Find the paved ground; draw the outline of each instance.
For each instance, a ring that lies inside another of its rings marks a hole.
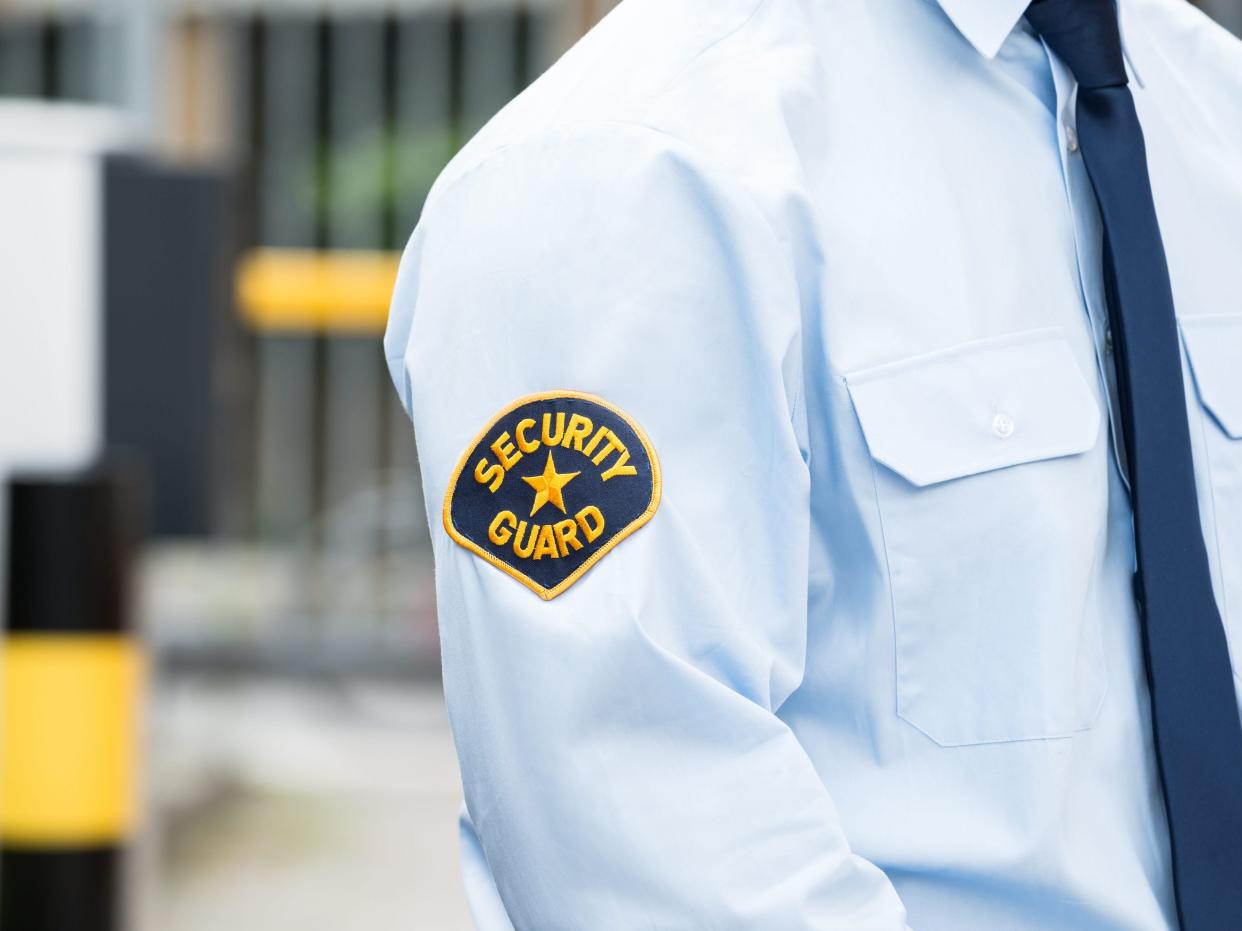
[[[155,931],[467,931],[471,927],[457,876],[455,819],[461,791],[441,698],[436,687],[356,685],[330,687],[180,678],[157,685],[152,700],[149,840],[140,858],[146,930]]]

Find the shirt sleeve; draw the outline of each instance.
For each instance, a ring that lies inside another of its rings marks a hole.
[[[445,690],[463,778],[467,810],[510,922],[520,931],[742,928],[889,930],[905,928],[905,910],[884,872],[851,851],[824,781],[777,711],[802,680],[808,619],[809,476],[799,422],[802,358],[800,297],[789,252],[741,183],[705,169],[686,148],[649,129],[611,125],[527,141],[499,150],[436,191],[403,259],[386,341],[390,369],[415,427],[434,544]],[[493,413],[521,397],[556,389],[589,392],[628,412],[647,433],[661,463],[664,487],[658,512],[561,595],[547,602],[450,538],[438,520],[455,465]]]

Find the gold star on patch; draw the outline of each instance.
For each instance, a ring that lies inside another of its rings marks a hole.
[[[550,502],[563,512],[567,513],[563,499],[562,490],[571,480],[580,474],[579,472],[569,473],[557,473],[551,451],[549,451],[546,465],[542,475],[527,477],[522,479],[536,490],[536,494],[530,516],[534,516],[544,504]]]

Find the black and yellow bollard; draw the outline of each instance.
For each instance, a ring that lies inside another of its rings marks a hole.
[[[136,784],[143,655],[129,622],[129,570],[137,540],[131,484],[114,471],[101,470],[66,478],[21,477],[10,482],[6,629],[0,659],[0,931],[126,931],[124,855],[136,822]]]

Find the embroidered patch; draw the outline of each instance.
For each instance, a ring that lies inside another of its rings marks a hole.
[[[454,540],[530,588],[546,601],[555,597],[579,579],[611,549],[650,520],[660,504],[661,482],[658,458],[646,435],[628,415],[600,398],[577,392],[555,391],[523,397],[496,414],[459,461],[450,481],[443,508],[444,526]]]

